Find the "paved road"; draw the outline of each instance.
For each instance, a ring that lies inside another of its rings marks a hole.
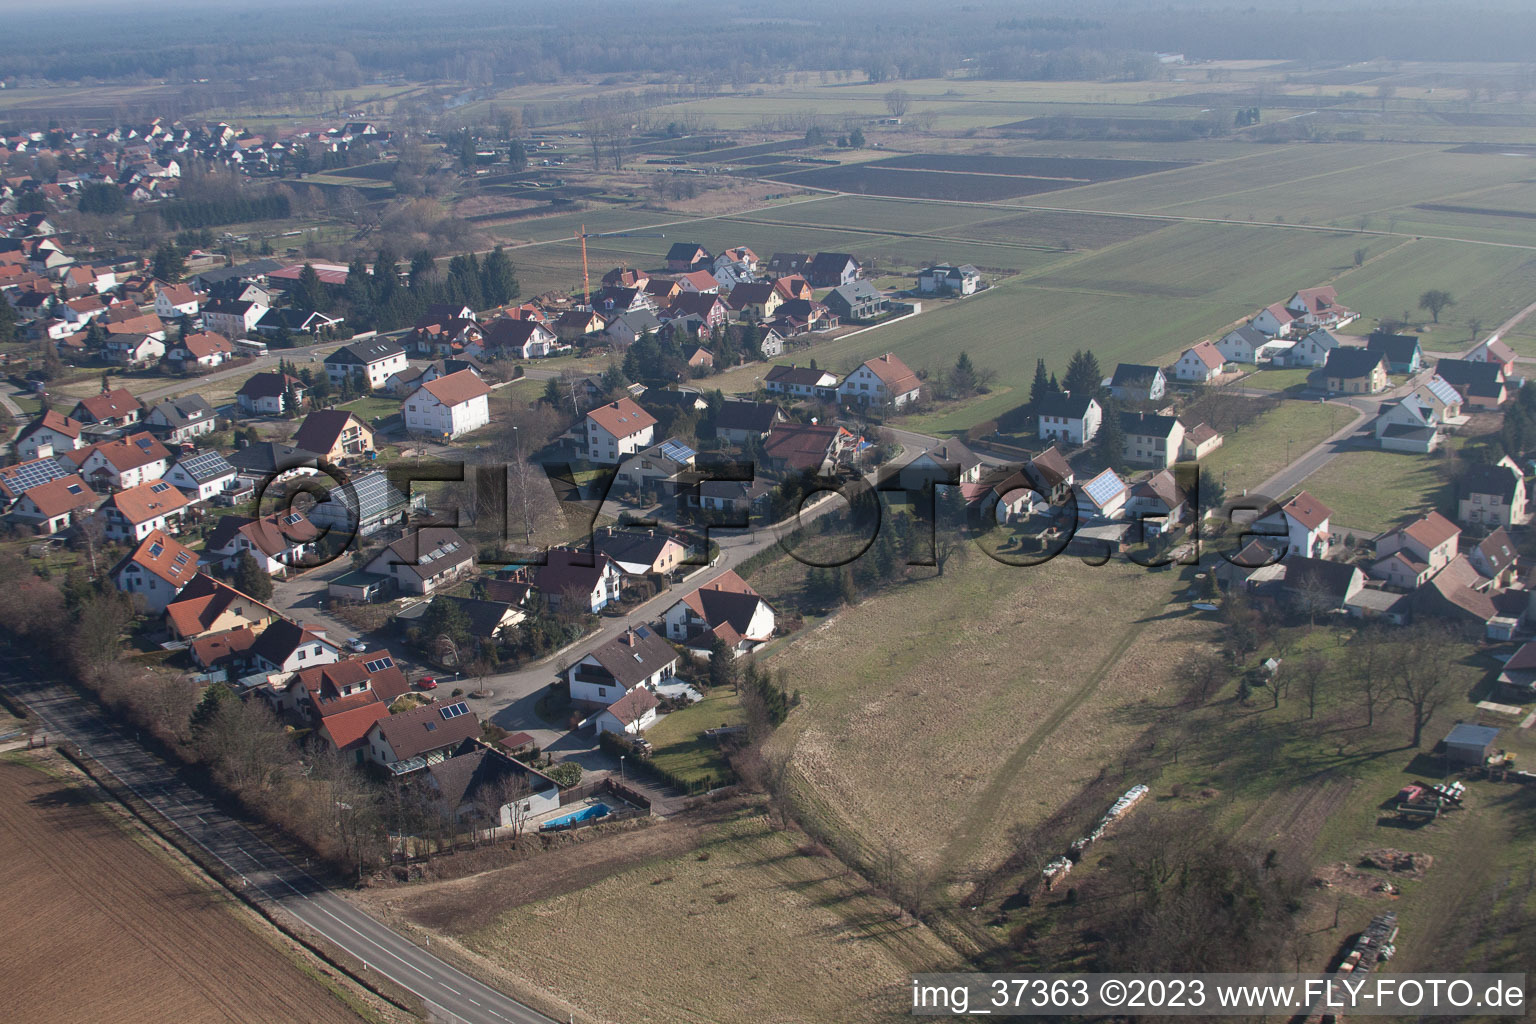
[[[94,707],[63,685],[34,678],[29,672],[0,672],[0,688],[35,710],[56,743],[61,737],[78,746],[185,835],[245,880],[249,897],[285,912],[422,1000],[437,1020],[470,1024],[552,1024],[552,1020],[467,975],[382,924],[328,889],[184,782],[164,762],[144,750],[131,735],[109,723]]]

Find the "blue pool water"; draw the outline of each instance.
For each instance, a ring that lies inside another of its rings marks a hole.
[[[573,813],[549,820],[542,824],[541,829],[546,830],[602,817],[611,813],[611,809],[605,804],[599,803]]]

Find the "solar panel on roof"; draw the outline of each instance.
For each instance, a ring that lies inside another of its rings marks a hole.
[[[1096,504],[1103,505],[1124,490],[1124,483],[1111,471],[1107,471],[1084,485],[1085,491]]]
[[[186,473],[196,480],[201,481],[233,472],[234,468],[219,451],[205,451],[183,458],[178,463]]]
[[[390,657],[385,657],[365,662],[364,665],[365,669],[371,674],[393,667],[393,661]]]
[[[457,702],[441,709],[441,715],[445,720],[454,718],[468,713],[469,710],[466,703],[462,702]]]
[[[47,482],[70,475],[52,458],[23,463],[0,470],[0,478],[4,479],[10,490],[18,495]]]
[[[155,442],[152,438],[142,437],[137,439],[136,438],[136,443],[142,450],[147,451]]]
[[[688,446],[676,441],[666,441],[659,447],[662,456],[676,462],[686,462],[695,457],[697,453]]]

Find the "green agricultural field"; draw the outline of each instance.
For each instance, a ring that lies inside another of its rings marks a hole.
[[[1357,414],[1353,408],[1333,403],[1287,401],[1243,426],[1225,433],[1222,445],[1200,462],[1201,473],[1224,483],[1228,495],[1233,496],[1257,487],[1302,454],[1352,422]]]
[[[1447,514],[1454,514],[1453,494],[1443,461],[1439,456],[1376,451],[1352,451],[1342,453],[1303,482],[1304,488],[1333,510],[1333,530],[1344,528],[1382,533],[1433,508]]]

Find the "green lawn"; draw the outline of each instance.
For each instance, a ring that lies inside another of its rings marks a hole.
[[[1240,383],[1241,387],[1273,391],[1283,391],[1293,388],[1305,387],[1312,370],[1304,367],[1286,369],[1262,369],[1243,379]]]
[[[717,744],[703,734],[705,729],[741,724],[744,720],[738,696],[728,688],[722,687],[688,708],[664,716],[646,734],[653,747],[652,763],[688,781],[725,778],[729,770]]]
[[[1289,462],[1349,423],[1355,417],[1355,411],[1349,407],[1328,403],[1286,401],[1277,408],[1224,435],[1223,444],[1201,462],[1202,473],[1224,482],[1229,496],[1239,495],[1244,489],[1255,488],[1286,466]]]
[[[1303,482],[1304,487],[1333,510],[1334,530],[1343,527],[1382,532],[1433,509],[1453,513],[1451,486],[1444,475],[1443,460],[1438,456],[1376,451],[1344,452]]]
[[[351,412],[366,423],[371,424],[374,418],[385,418],[398,414],[400,410],[400,403],[398,399],[368,396],[337,407]]]

